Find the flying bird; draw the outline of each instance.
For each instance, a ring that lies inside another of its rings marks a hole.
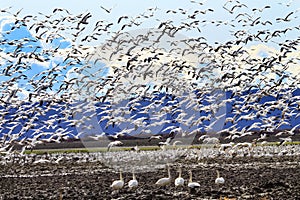
[[[111,12],[113,8],[107,9],[102,6],[99,7],[108,13],[112,13]]]
[[[107,151],[110,151],[111,148],[115,146],[120,146],[124,144],[120,141],[112,141],[114,142],[110,142],[107,147]]]

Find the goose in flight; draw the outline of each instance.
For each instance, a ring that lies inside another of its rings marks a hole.
[[[107,151],[110,151],[111,148],[115,146],[119,146],[124,144],[120,141],[112,141],[114,142],[110,142],[107,147]]]

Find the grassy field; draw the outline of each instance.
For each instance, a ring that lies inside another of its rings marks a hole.
[[[74,148],[46,149],[38,149],[30,151],[31,150],[27,150],[26,149],[25,154],[42,154],[47,153],[51,154],[64,153],[78,153],[99,152],[107,152],[107,148],[105,147],[96,147],[94,148]],[[215,146],[216,145],[206,144],[203,144],[199,145],[186,145],[170,146],[166,146],[166,149],[170,149],[187,148],[192,149],[211,148]],[[157,146],[139,146],[140,151],[148,151],[161,150],[161,148]],[[109,151],[133,151],[132,147],[114,147]],[[258,143],[257,146],[275,146],[273,145],[279,146],[279,142],[269,142],[267,143]],[[288,142],[283,145],[300,145],[300,141],[295,141],[291,142]]]

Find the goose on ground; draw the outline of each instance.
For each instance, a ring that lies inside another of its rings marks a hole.
[[[135,175],[135,173],[133,170],[132,177],[132,181],[131,179],[128,183],[128,187],[131,189],[133,189],[137,187],[138,186],[138,182]]]
[[[191,170],[189,171],[190,179],[189,177],[188,187],[192,189],[199,188],[200,186],[200,184],[196,182],[193,182],[192,177],[192,171]]]
[[[224,178],[219,176],[221,175],[220,174],[218,170],[217,171],[217,178],[215,179],[215,183],[219,185],[220,184],[224,184],[225,182]]]
[[[184,184],[184,180],[181,176],[182,174],[182,170],[180,166],[179,169],[179,175],[175,180],[175,184],[176,188],[178,186],[183,186]]]
[[[168,176],[169,177],[161,178],[154,184],[160,186],[165,186],[170,184],[171,182],[171,176],[169,164],[168,166],[167,164]]]
[[[121,170],[120,173],[120,179],[118,180],[113,181],[113,182],[110,187],[115,191],[118,191],[123,188],[124,184],[124,181]]]

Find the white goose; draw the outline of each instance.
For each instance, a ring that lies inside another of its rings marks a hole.
[[[124,144],[120,141],[113,141],[109,143],[107,147],[107,151],[110,151],[111,148],[115,146],[119,146]]]
[[[220,174],[218,170],[217,171],[217,178],[215,179],[215,183],[219,185],[220,184],[224,184],[225,182],[224,178],[219,176],[221,175]]]
[[[122,173],[120,170],[120,180],[117,180],[113,181],[113,182],[110,187],[115,191],[118,191],[123,188],[124,184],[123,175],[122,177]]]
[[[192,189],[199,188],[200,186],[200,184],[196,182],[193,182],[192,179],[192,171],[191,170],[189,171],[190,179],[189,177],[188,187]]]
[[[175,184],[176,188],[178,186],[183,186],[184,184],[184,180],[181,176],[182,174],[182,170],[180,166],[179,169],[179,175],[175,180]]]
[[[132,180],[129,181],[128,184],[129,189],[133,189],[137,187],[138,186],[138,182],[135,175],[135,172],[133,171],[132,177],[133,175]]]
[[[171,182],[171,176],[169,164],[168,166],[167,164],[168,176],[167,178],[162,178],[158,180],[155,184],[156,185],[161,186],[165,186],[170,184]]]

